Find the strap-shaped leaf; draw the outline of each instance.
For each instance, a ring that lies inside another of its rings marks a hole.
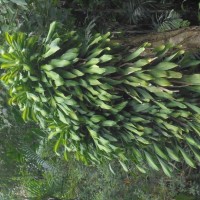
[[[125,163],[120,160],[119,161],[119,162],[124,170],[124,171],[128,172],[128,169]]]
[[[180,162],[180,159],[176,151],[176,150],[168,148],[167,146],[166,149],[170,158],[178,162]]]
[[[193,168],[196,168],[194,161],[190,158],[188,154],[180,147],[179,148],[179,149],[186,163]]]
[[[145,48],[143,47],[138,48],[136,51],[135,51],[126,57],[124,60],[126,62],[130,61],[134,59],[140,55],[141,53],[145,51]]]
[[[163,161],[158,157],[157,158],[162,168],[164,173],[169,177],[171,177],[172,174],[171,173],[172,169]]]
[[[158,168],[157,164],[153,159],[148,152],[144,151],[144,152],[146,159],[147,162],[149,166],[153,169],[157,171],[159,171],[159,166]]]
[[[51,40],[53,35],[55,32],[56,27],[57,25],[57,21],[56,23],[55,21],[51,23],[50,26],[48,34],[45,40],[45,43],[47,43]]]
[[[168,157],[159,146],[155,143],[153,143],[154,149],[157,155],[158,155],[162,158],[168,161],[170,159]]]
[[[154,69],[159,70],[167,70],[177,67],[177,64],[176,64],[172,62],[160,62],[159,64],[154,67]]]

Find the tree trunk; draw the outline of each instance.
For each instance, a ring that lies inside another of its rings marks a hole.
[[[137,47],[144,43],[145,42],[149,42],[151,43],[153,47],[158,46],[162,44],[171,43],[175,45],[181,45],[183,49],[189,52],[197,52],[200,48],[200,26],[196,26],[192,27],[182,28],[181,29],[170,31],[158,33],[157,32],[153,32],[148,34],[138,35],[131,36],[125,39],[122,40],[124,41],[117,41],[123,44],[128,44],[133,47]]]

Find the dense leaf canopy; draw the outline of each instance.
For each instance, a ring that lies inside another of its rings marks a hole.
[[[6,32],[5,37],[8,46],[1,50],[0,63],[4,72],[0,79],[8,86],[10,96],[9,103],[20,107],[24,121],[33,120],[49,131],[49,139],[55,139],[54,151],[59,155],[63,154],[67,160],[69,153],[74,154],[77,159],[87,163],[100,163],[106,160],[117,159],[125,170],[127,170],[126,161],[131,159],[139,170],[144,172],[143,163],[147,163],[151,168],[158,170],[162,168],[165,173],[170,176],[174,160],[178,162],[183,158],[189,166],[195,167],[196,160],[200,161],[199,147],[200,123],[199,93],[200,75],[197,68],[200,62],[179,48],[169,44],[161,45],[153,50],[153,56],[147,58],[142,56],[145,49],[151,45],[146,43],[133,52],[126,46],[121,46],[110,41],[110,33],[91,35],[87,39],[83,39],[75,32],[67,32],[60,24],[53,22],[46,37],[42,39],[37,36],[30,36],[24,33],[18,33],[11,35]],[[192,158],[187,154],[192,151]]]

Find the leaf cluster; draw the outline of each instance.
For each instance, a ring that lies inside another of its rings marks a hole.
[[[6,33],[5,38],[8,45],[8,49],[3,49],[0,57],[1,67],[4,71],[1,80],[8,86],[10,95],[9,104],[18,106],[22,113],[22,118],[26,121],[32,120],[49,131],[49,139],[56,140],[54,150],[58,156],[63,154],[66,160],[71,153],[78,159],[87,164],[98,164],[108,160],[117,159],[125,170],[129,170],[126,165],[127,160],[132,160],[140,171],[145,172],[144,162],[156,171],[161,168],[169,177],[174,167],[174,162],[179,162],[182,158],[190,166],[195,168],[196,163],[200,161],[199,152],[199,138],[200,133],[199,122],[200,107],[198,102],[199,94],[199,75],[196,67],[200,61],[185,54],[183,50],[175,48],[170,44],[162,45],[154,49],[154,56],[147,58],[140,56],[150,44],[146,43],[133,52],[129,52],[129,48],[110,42],[109,33],[102,35],[97,33],[86,43],[74,32],[65,32],[60,25],[55,22],[50,27],[48,35],[41,41],[38,36],[30,36],[24,33],[19,33],[12,35]],[[192,151],[192,157],[187,153]]]
[[[187,20],[183,20],[179,14],[173,10],[169,11],[168,11],[159,15],[157,13],[155,21],[153,18],[153,25],[158,32],[161,32],[168,31],[185,27],[188,27],[190,24],[191,23]]]

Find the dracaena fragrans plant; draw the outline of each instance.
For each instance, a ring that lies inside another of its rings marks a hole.
[[[185,54],[184,51],[169,44],[164,44],[154,49],[154,54],[150,57],[141,56],[149,44],[145,43],[132,53],[128,46],[122,46],[111,41],[108,33],[103,35],[97,34],[91,37],[88,41],[83,41],[76,32],[67,32],[54,21],[50,27],[47,37],[43,39],[36,36],[30,36],[24,33],[6,34],[5,39],[7,43],[0,56],[1,67],[4,71],[0,79],[8,86],[10,96],[9,104],[19,106],[24,121],[33,120],[49,131],[49,139],[55,140],[54,152],[59,155],[63,155],[67,159],[69,155],[74,155],[77,159],[87,163],[100,163],[106,160],[118,159],[125,170],[129,170],[125,162],[132,160],[140,171],[145,172],[145,165],[157,170],[162,169],[169,177],[175,162],[185,161],[189,166],[194,167],[200,161],[199,144],[200,128],[199,124],[200,120],[199,95],[200,89],[200,75],[197,68],[200,62]]]

